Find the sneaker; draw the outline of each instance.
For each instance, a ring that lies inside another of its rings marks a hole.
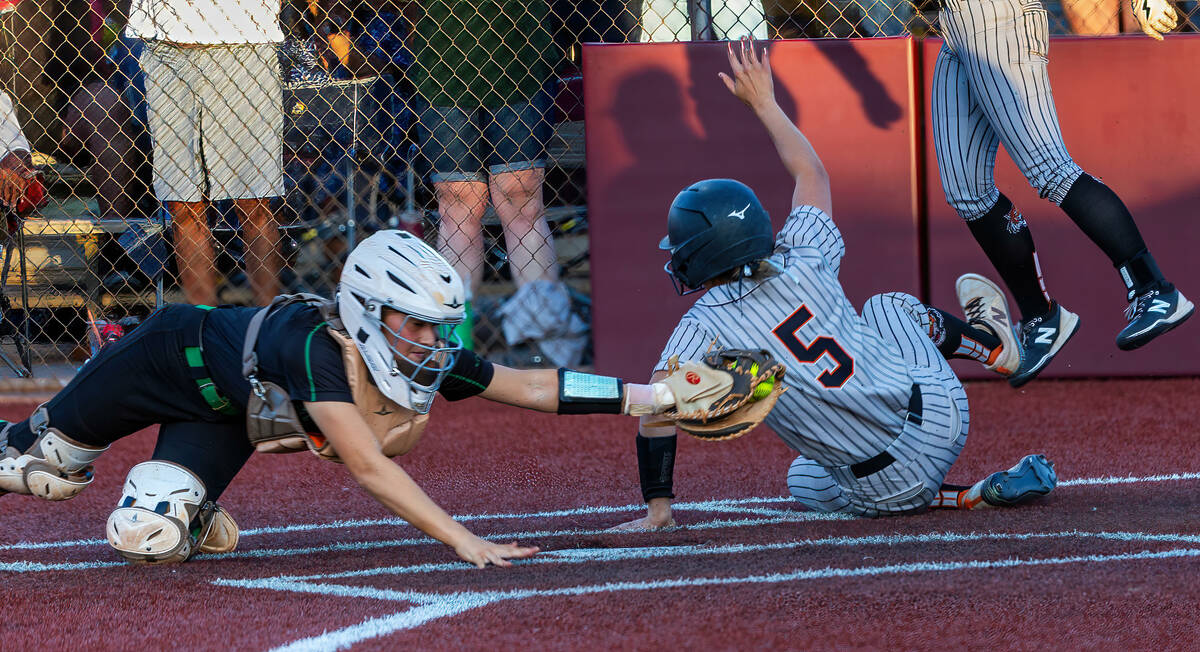
[[[981,491],[983,501],[992,506],[1011,507],[1036,497],[1047,495],[1055,488],[1057,481],[1054,464],[1039,454],[1026,456],[1011,469],[995,473],[988,477]]]
[[[1034,379],[1057,354],[1066,342],[1075,334],[1079,327],[1079,320],[1078,316],[1062,308],[1057,302],[1052,302],[1050,314],[1034,318],[1020,325],[1019,334],[1023,355],[1021,363],[1016,373],[1009,377],[1009,384],[1014,387],[1019,387]]]
[[[1182,323],[1190,317],[1194,311],[1194,305],[1176,289],[1166,292],[1155,289],[1134,298],[1125,311],[1125,317],[1129,323],[1118,335],[1116,341],[1119,348],[1123,350],[1132,350],[1144,345],[1156,337],[1169,331]]]
[[[1017,371],[1021,362],[1021,348],[1015,336],[1009,314],[1007,299],[1002,290],[992,281],[978,274],[969,273],[959,277],[956,283],[956,293],[969,325],[983,328],[992,332],[1000,339],[1001,345],[993,350],[987,362],[983,363],[986,368],[1005,376],[1010,376]]]

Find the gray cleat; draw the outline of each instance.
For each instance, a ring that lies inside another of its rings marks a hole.
[[[1018,505],[1035,497],[1047,495],[1056,487],[1057,479],[1053,463],[1047,460],[1042,454],[1024,456],[1012,469],[995,473],[988,477],[981,492],[982,499],[990,505],[1007,507]]]

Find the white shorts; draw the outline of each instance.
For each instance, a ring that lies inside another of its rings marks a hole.
[[[282,85],[275,44],[182,47],[162,42],[148,41],[140,60],[146,79],[149,125],[154,144],[154,186],[157,197],[163,201],[199,202],[205,200],[267,198],[283,194],[282,152]]]

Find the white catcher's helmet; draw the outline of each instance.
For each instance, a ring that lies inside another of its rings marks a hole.
[[[453,333],[453,326],[463,321],[465,294],[460,276],[443,257],[417,237],[401,230],[382,230],[363,240],[348,256],[342,271],[337,299],[340,317],[350,337],[354,340],[377,386],[382,393],[402,406],[423,414],[431,409],[434,394],[453,365],[463,345]],[[389,329],[382,318],[386,307],[427,322],[444,325],[438,329],[438,339],[432,348],[401,337],[407,344],[430,351],[420,364],[399,355],[390,343],[390,338],[399,338],[399,333]]]

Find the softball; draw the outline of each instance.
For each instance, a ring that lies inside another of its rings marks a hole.
[[[751,397],[753,401],[758,401],[768,396],[773,391],[775,383],[774,376],[756,385]]]

